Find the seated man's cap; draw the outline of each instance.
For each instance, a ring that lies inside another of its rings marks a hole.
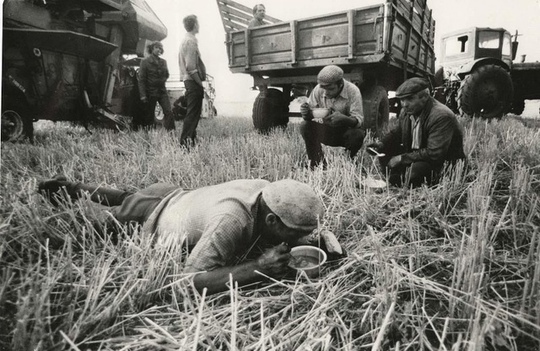
[[[318,74],[317,79],[318,83],[323,85],[327,84],[331,84],[336,82],[342,79],[344,74],[343,70],[339,67],[335,65],[328,65],[323,68]]]
[[[323,203],[311,187],[306,184],[290,179],[285,179],[271,183],[262,189],[262,196],[265,202],[272,212],[278,216],[287,227],[297,229],[309,231],[315,229],[318,223],[318,219],[323,217],[324,213]]]
[[[407,80],[398,87],[395,94],[396,98],[403,98],[421,91],[427,88],[429,88],[429,84],[427,80],[422,78],[415,77]]]

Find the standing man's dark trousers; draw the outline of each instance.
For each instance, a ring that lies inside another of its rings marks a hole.
[[[300,132],[305,142],[307,155],[310,161],[310,168],[314,168],[324,161],[324,154],[322,148],[322,144],[330,146],[338,146],[345,147],[349,152],[351,158],[355,157],[362,146],[365,135],[365,131],[359,128],[339,127],[334,127],[311,121],[303,121],[300,126]]]
[[[196,135],[196,131],[201,115],[204,92],[203,87],[191,80],[186,80],[184,83],[186,90],[185,96],[186,98],[187,110],[185,118],[183,122],[183,128],[180,139],[180,144],[184,146],[189,146],[189,143],[193,145],[195,144]]]
[[[154,122],[155,110],[156,103],[159,103],[162,108],[164,114],[163,121],[163,127],[167,130],[175,130],[174,118],[173,116],[171,104],[168,94],[163,94],[158,97],[149,97],[147,106],[148,110],[146,115],[151,116],[152,122]]]

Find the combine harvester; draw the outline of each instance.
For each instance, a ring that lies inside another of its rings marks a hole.
[[[3,6],[2,130],[2,140],[14,141],[26,137],[33,139],[33,122],[38,120],[67,121],[79,122],[86,126],[93,123],[118,128],[127,128],[130,124],[129,118],[140,109],[140,103],[133,57],[143,57],[148,41],[163,40],[167,35],[167,29],[144,0],[5,0]]]

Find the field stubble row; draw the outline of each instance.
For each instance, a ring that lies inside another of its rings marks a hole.
[[[27,350],[93,349],[112,350],[234,350],[537,350],[540,345],[540,206],[540,132],[515,119],[487,122],[463,120],[468,164],[433,188],[372,190],[361,185],[366,176],[379,176],[370,156],[364,155],[352,163],[340,149],[326,148],[330,167],[312,172],[305,170],[304,146],[295,123],[266,137],[255,133],[246,119],[220,118],[201,121],[200,144],[190,152],[179,151],[177,137],[160,130],[123,134],[104,131],[89,134],[82,129],[60,124],[36,130],[36,144],[2,144],[0,252],[0,349]],[[182,274],[181,246],[157,247],[136,228],[126,228],[119,241],[99,236],[93,223],[100,215],[85,201],[64,203],[57,210],[35,193],[37,181],[61,172],[72,179],[131,190],[139,189],[158,181],[178,184],[187,189],[239,178],[262,178],[273,180],[290,177],[310,184],[323,198],[327,214],[320,226],[334,231],[348,253],[348,258],[326,267],[320,280],[310,280],[304,276],[243,289],[232,286],[229,292],[211,296],[196,294],[189,278]]]

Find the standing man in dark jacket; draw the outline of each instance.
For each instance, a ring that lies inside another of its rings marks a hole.
[[[430,96],[428,82],[421,78],[412,78],[405,81],[396,91],[396,97],[400,99],[402,108],[397,125],[384,136],[381,141],[367,146],[387,155],[380,158],[381,165],[388,175],[388,181],[393,185],[400,186],[404,184],[408,186],[418,186],[424,182],[431,184],[437,183],[445,162],[454,163],[458,160],[465,159],[463,147],[463,132],[453,112],[448,108]]]
[[[160,57],[164,52],[162,43],[156,41],[149,44],[147,48],[148,56],[141,61],[138,80],[139,91],[141,100],[144,104],[143,120],[134,122],[136,129],[140,126],[150,126],[154,125],[155,106],[158,101],[164,112],[163,126],[168,130],[174,130],[175,128],[171,105],[165,84],[169,77],[169,73],[166,61]]]
[[[179,62],[181,78],[184,82],[186,90],[185,94],[187,106],[186,115],[183,124],[183,128],[180,139],[181,146],[189,146],[195,144],[196,134],[196,129],[200,120],[204,93],[203,83],[206,79],[206,69],[201,57],[196,36],[199,32],[199,24],[196,15],[189,15],[183,19],[184,28],[187,32],[181,44],[179,52]]]

